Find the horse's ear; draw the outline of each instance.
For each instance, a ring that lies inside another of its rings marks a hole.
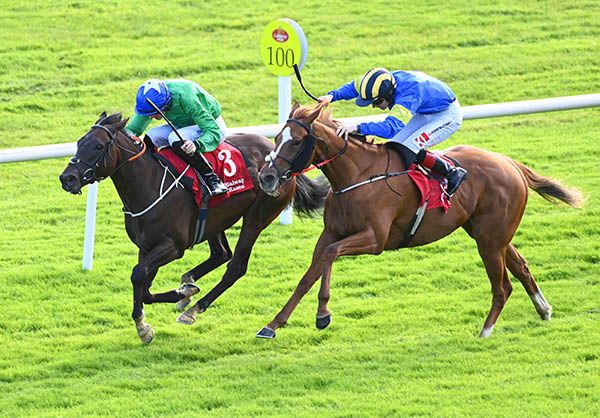
[[[311,124],[318,118],[325,105],[321,103],[320,103],[315,106],[315,108],[311,113],[307,115],[305,122],[310,125]]]
[[[128,122],[129,118],[124,118],[126,119],[121,120],[113,125],[114,131],[117,132],[123,130],[127,123]]]
[[[99,122],[107,117],[107,114],[104,110],[100,115],[96,122],[94,123],[96,124],[100,123]]]
[[[291,118],[293,118],[293,115],[296,110],[300,107],[300,104],[296,101],[295,100],[291,108],[291,110],[289,116]]]

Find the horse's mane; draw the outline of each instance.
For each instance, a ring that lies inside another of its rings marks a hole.
[[[321,104],[317,103],[316,105],[312,106],[300,106],[294,111],[292,115],[294,118],[301,119],[306,117],[315,110],[320,107],[323,108],[317,120],[319,122],[335,130],[342,125],[342,122],[333,118],[332,116],[332,112],[329,108],[325,107]],[[352,133],[349,137],[362,143],[369,144],[373,144],[372,142],[367,140],[367,138],[363,135],[352,135]]]

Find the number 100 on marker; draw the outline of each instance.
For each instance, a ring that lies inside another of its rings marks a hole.
[[[295,55],[293,49],[285,49],[281,47],[274,48],[271,46],[267,48],[269,54],[269,58],[268,65],[275,65],[279,67],[285,66],[291,68],[293,67]]]
[[[307,50],[307,43],[303,32],[299,26],[293,21],[289,19],[279,19],[269,23],[262,32],[260,50],[262,59],[269,71],[278,76],[290,76],[293,72],[293,67],[296,63],[301,69],[306,60]]]

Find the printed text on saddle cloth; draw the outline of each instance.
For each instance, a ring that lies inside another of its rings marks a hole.
[[[203,153],[204,156],[212,166],[214,171],[228,188],[228,193],[211,198],[209,202],[209,207],[213,207],[227,198],[241,192],[252,189],[254,186],[252,180],[249,175],[243,156],[239,150],[226,142],[222,142],[218,148],[211,152]],[[187,164],[184,160],[179,157],[168,147],[159,150],[159,155],[167,160],[177,173],[181,173],[186,168]],[[185,186],[192,190],[197,204],[200,205],[202,198],[202,192],[196,174],[194,170],[188,170],[184,176],[193,180],[193,186]]]

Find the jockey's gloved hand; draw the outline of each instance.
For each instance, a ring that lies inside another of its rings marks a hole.
[[[331,95],[323,95],[325,96],[321,96],[318,98],[318,102],[324,104],[329,104],[333,100],[333,96]]]
[[[336,134],[346,140],[348,139],[348,134],[357,132],[357,125],[355,124],[349,124],[347,125],[342,125],[336,130]]]
[[[187,141],[187,140],[181,145],[181,149],[188,155],[192,155],[196,152],[197,146],[191,141]]]
[[[137,136],[132,133],[126,129],[125,128],[124,132],[130,139],[137,142],[141,141],[141,139]]]

